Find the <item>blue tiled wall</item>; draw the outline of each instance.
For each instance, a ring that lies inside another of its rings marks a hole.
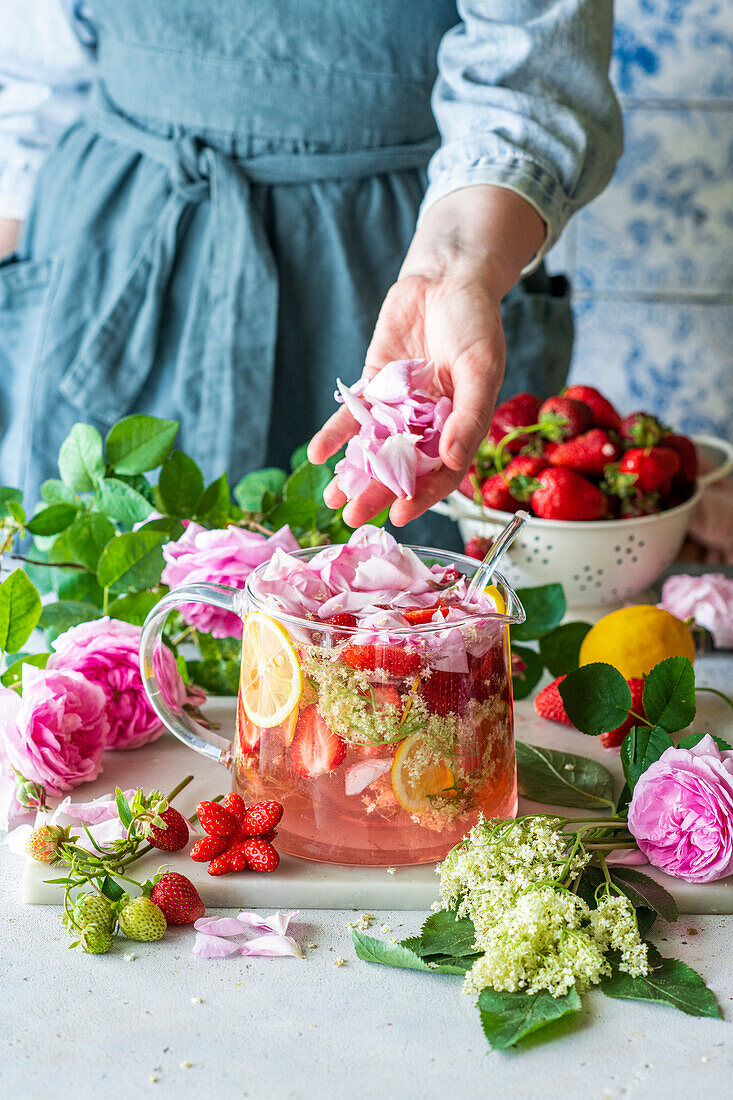
[[[712,432],[733,438],[733,0],[616,0],[616,26],[612,77],[624,111],[625,151],[613,180],[602,196],[577,215],[548,259],[551,270],[566,270],[573,282],[577,333],[571,376],[574,381],[595,381],[626,411],[644,407],[688,432]]]

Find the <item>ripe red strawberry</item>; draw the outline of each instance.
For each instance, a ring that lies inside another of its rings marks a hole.
[[[245,847],[245,840],[239,840],[230,846],[225,853],[226,866],[228,872],[241,872],[249,869]]]
[[[560,444],[560,443],[549,440],[545,440],[542,449],[541,456],[546,460],[546,464],[550,464],[553,456]]]
[[[591,428],[593,420],[593,415],[589,406],[584,402],[561,396],[551,396],[540,407],[538,420],[543,426],[543,433],[549,440],[558,441],[570,439],[585,432]]]
[[[615,461],[621,453],[620,448],[611,438],[607,432],[600,428],[594,428],[578,436],[558,445],[550,460],[553,466],[569,468],[589,477],[602,477],[606,465]]]
[[[638,719],[630,715],[622,725],[614,730],[600,734],[600,743],[607,748],[619,747],[630,729],[639,724]],[[632,678],[627,681],[632,692],[632,704],[631,709],[635,714],[645,717],[643,702],[644,679],[638,678]]]
[[[639,517],[659,513],[661,509],[659,493],[643,494],[637,490],[622,498],[618,503],[618,518],[622,519]]]
[[[661,446],[647,448],[632,448],[625,453],[618,465],[618,472],[622,475],[636,475],[632,486],[644,493],[658,491],[679,472],[681,465],[680,457],[674,450]]]
[[[241,821],[244,817],[247,811],[246,805],[242,797],[239,793],[232,791],[223,799],[222,806],[226,809]]]
[[[230,843],[230,838],[215,836],[207,836],[195,842],[191,849],[189,854],[191,859],[197,862],[207,862],[222,854],[227,848]]]
[[[261,838],[253,838],[246,841],[241,845],[249,868],[253,871],[266,873],[276,870],[280,861],[280,856],[274,848],[268,841]]]
[[[520,393],[497,406],[493,415],[488,440],[493,443],[498,444],[504,436],[517,428],[536,424],[541,402],[539,398],[529,393]],[[506,448],[511,453],[517,454],[522,447],[532,440],[532,434],[521,434],[506,444]]]
[[[196,810],[199,822],[206,833],[210,835],[224,838],[233,837],[239,830],[239,823],[237,819],[232,813],[213,801],[202,801],[197,805]]]
[[[504,477],[511,483],[515,477],[534,477],[547,468],[548,462],[544,456],[536,455],[523,454],[515,457],[510,461],[502,472]]]
[[[696,480],[698,472],[698,459],[695,445],[692,440],[685,436],[668,433],[663,436],[662,445],[675,451],[680,459],[680,468],[673,480],[678,484],[689,485]]]
[[[293,770],[297,775],[307,778],[314,778],[331,771],[341,764],[346,754],[347,744],[329,728],[321,716],[315,704],[311,704],[303,710],[299,716],[290,749],[291,765]]]
[[[477,467],[472,463],[467,473],[461,481],[458,487],[459,492],[471,500],[475,500],[476,494],[476,486],[473,479],[477,477]]]
[[[47,825],[41,825],[30,834],[26,841],[26,853],[36,861],[49,864],[53,863],[56,853],[56,844],[50,829]]]
[[[357,626],[357,620],[355,615],[345,612],[339,612],[329,618],[326,622],[329,626],[353,628]],[[348,638],[348,632],[334,630],[332,635],[333,641],[338,643]]]
[[[557,686],[565,679],[564,675],[556,678],[536,695],[534,699],[534,708],[538,716],[547,720],[558,722],[571,726],[572,724],[566,713],[562,700]]]
[[[606,504],[604,495],[599,488],[572,470],[552,467],[539,474],[539,487],[532,493],[531,504],[536,515],[541,518],[556,520],[592,521],[602,518],[606,510]]]
[[[228,860],[228,850],[210,861],[207,870],[209,875],[214,876],[218,876],[223,875],[229,872],[230,868]]]
[[[474,536],[466,542],[464,550],[465,554],[480,561],[485,557],[493,544],[493,539],[479,536]]]
[[[259,802],[249,807],[245,814],[241,830],[242,834],[251,837],[260,837],[276,828],[283,815],[283,806],[275,800],[268,800]]]
[[[627,442],[637,447],[651,447],[660,443],[666,430],[660,421],[654,416],[645,412],[637,411],[626,416],[621,420],[620,433]]]
[[[422,696],[431,712],[444,716],[451,713],[463,714],[471,697],[471,676],[464,673],[455,673],[437,670],[432,670],[429,676],[422,684],[420,690]]]
[[[508,512],[514,512],[522,507],[522,501],[513,496],[510,487],[503,474],[497,473],[486,480],[482,485],[481,490],[483,502],[486,507],[491,509]]]
[[[205,906],[197,890],[187,877],[177,872],[168,872],[160,878],[151,891],[150,898],[162,910],[168,924],[173,925],[191,924],[205,915]]]
[[[343,650],[341,656],[346,663],[357,670],[370,671],[380,669],[397,676],[408,675],[415,672],[420,666],[420,656],[416,651],[404,648],[370,644],[349,644]]]
[[[568,386],[563,392],[564,397],[584,402],[591,410],[593,417],[593,423],[596,427],[614,430],[619,430],[621,423],[620,415],[609,401],[595,388],[581,384]]]
[[[247,716],[242,704],[240,700],[237,710],[237,732],[239,744],[242,752],[246,754],[254,752],[259,748],[261,737],[261,732],[259,728],[253,724]]]
[[[188,823],[178,810],[173,807],[169,807],[160,815],[166,826],[151,826],[148,835],[148,840],[151,845],[159,850],[172,852],[180,850],[185,847],[189,839],[189,830]]]

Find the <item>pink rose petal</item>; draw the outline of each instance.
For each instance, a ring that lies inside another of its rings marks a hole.
[[[240,945],[234,943],[230,940],[217,936],[209,935],[201,932],[197,932],[192,954],[196,957],[206,959],[222,958],[241,953]]]
[[[301,949],[297,943],[292,937],[274,934],[269,934],[251,940],[241,945],[240,950],[241,954],[250,956],[273,957],[282,957],[286,956],[303,957]]]
[[[201,933],[223,937],[229,937],[242,935],[244,931],[242,925],[238,919],[229,917],[217,918],[204,917],[194,921],[194,929]]]
[[[285,935],[292,920],[298,916],[299,911],[292,911],[288,913],[281,913],[279,910],[270,917],[263,917],[254,912],[242,912],[238,913],[236,920],[247,927],[266,929],[276,934]]]
[[[352,765],[345,774],[345,794],[349,796],[358,794],[391,769],[393,763],[393,759],[385,760],[375,759]]]

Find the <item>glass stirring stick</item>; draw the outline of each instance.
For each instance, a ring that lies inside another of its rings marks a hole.
[[[499,560],[529,518],[528,513],[520,509],[496,538],[472,579],[466,592],[465,603],[473,602],[477,597],[488,585]]]

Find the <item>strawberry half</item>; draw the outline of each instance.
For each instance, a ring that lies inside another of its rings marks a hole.
[[[420,655],[413,650],[384,645],[366,644],[349,644],[343,650],[341,655],[343,660],[354,669],[365,671],[373,671],[380,669],[397,676],[408,675],[417,671],[420,666]]]
[[[342,763],[346,754],[346,742],[331,730],[321,716],[315,704],[311,704],[303,710],[299,716],[290,750],[291,767],[296,774],[305,778],[314,778],[332,771]]]
[[[463,714],[471,697],[471,678],[469,674],[432,670],[429,677],[422,683],[420,691],[430,710],[442,716],[452,713]]]

